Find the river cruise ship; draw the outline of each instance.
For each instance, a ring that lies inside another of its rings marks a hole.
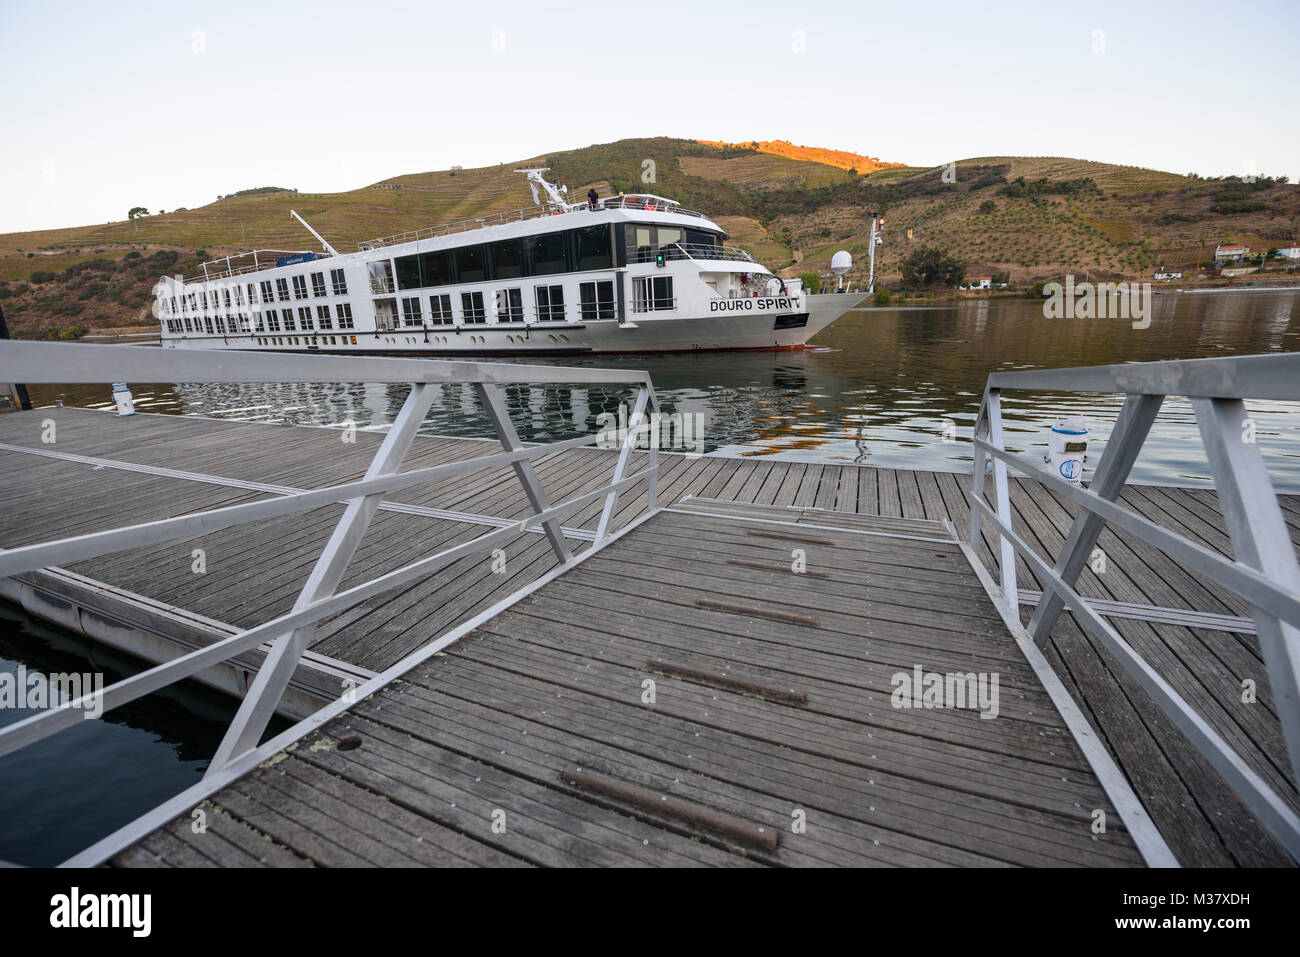
[[[526,170],[535,203],[528,208],[362,242],[355,252],[339,253],[304,221],[325,251],[258,250],[205,263],[197,276],[163,278],[154,289],[164,348],[383,354],[558,354],[798,348],[863,298],[861,294],[808,294],[796,280],[781,280],[744,250],[725,245],[726,232],[709,218],[655,194],[630,194],[568,203],[567,190],[544,179],[545,169]]]

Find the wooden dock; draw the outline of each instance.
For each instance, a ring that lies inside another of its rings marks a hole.
[[[611,528],[631,530],[219,792],[204,807],[208,829],[196,835],[187,814],[114,858],[119,866],[399,864],[1141,865],[1143,858],[1041,679],[1011,635],[962,552],[969,475],[660,453],[659,511],[647,519],[643,486],[622,495]],[[0,544],[10,547],[357,479],[382,438],[363,431],[348,445],[335,430],[59,408],[0,416],[0,475],[7,493]],[[344,507],[335,505],[273,521],[145,547],[23,577],[30,594],[133,620],[192,647],[287,612]],[[1107,530],[1104,573],[1084,572],[1079,591],[1114,607],[1112,623],[1293,807],[1300,806],[1245,603],[1154,549]],[[1140,690],[1066,614],[1058,622],[1044,654],[1183,865],[1286,865],[1292,860]],[[460,560],[413,586],[374,597],[321,625],[294,683],[303,699],[327,699],[389,667],[556,568],[546,537],[539,532],[504,545],[504,571],[483,555]],[[391,494],[342,581],[344,587],[532,513],[509,467]],[[913,669],[999,674],[1002,712],[993,721],[973,710],[893,708],[890,676]],[[1121,500],[1133,510],[1222,554],[1232,553],[1213,491],[1130,484]],[[1015,526],[1048,556],[1057,554],[1076,508],[1041,484],[1012,481]],[[606,484],[614,451],[572,448],[536,459],[536,472],[554,502]],[[408,469],[483,455],[482,440],[419,437],[404,460]],[[600,515],[598,501],[564,520],[573,551],[589,548]],[[1280,497],[1292,539],[1300,541],[1300,498]],[[1139,605],[1189,609],[1185,616],[1144,619]],[[1258,679],[1258,703],[1241,704],[1242,677]],[[794,549],[806,556],[806,573],[791,573]],[[1108,830],[1094,834],[1094,811],[1106,811]],[[46,420],[55,421],[57,441],[41,441]],[[1022,586],[1042,587],[1022,563]],[[991,566],[988,540],[972,543]]]

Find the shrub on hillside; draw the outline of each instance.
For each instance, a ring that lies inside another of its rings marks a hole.
[[[927,288],[939,285],[957,286],[965,276],[966,261],[951,256],[938,247],[924,247],[917,250],[904,259],[900,267],[903,283],[908,288]]]

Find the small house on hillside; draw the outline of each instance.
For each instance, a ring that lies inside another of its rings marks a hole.
[[[984,276],[980,277],[968,277],[963,280],[960,288],[967,289],[991,289],[993,284],[991,276]]]
[[[1154,274],[1154,280],[1169,280],[1182,279],[1184,274],[1180,271],[1172,270],[1167,267],[1159,267]]]
[[[1216,247],[1214,257],[1216,262],[1233,261],[1238,261],[1249,254],[1249,247],[1242,245],[1229,245],[1221,244]]]
[[[1282,258],[1293,260],[1300,260],[1300,246],[1294,245],[1283,247],[1278,249],[1278,255]]]

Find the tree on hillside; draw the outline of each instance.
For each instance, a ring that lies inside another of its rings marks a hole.
[[[131,208],[128,212],[128,220],[134,220],[140,216],[145,216],[149,215],[148,211],[145,207],[137,206]]]
[[[943,250],[936,247],[922,247],[905,258],[901,265],[901,274],[904,285],[908,288],[927,288],[939,285],[958,286],[964,277],[967,262],[950,256]]]

